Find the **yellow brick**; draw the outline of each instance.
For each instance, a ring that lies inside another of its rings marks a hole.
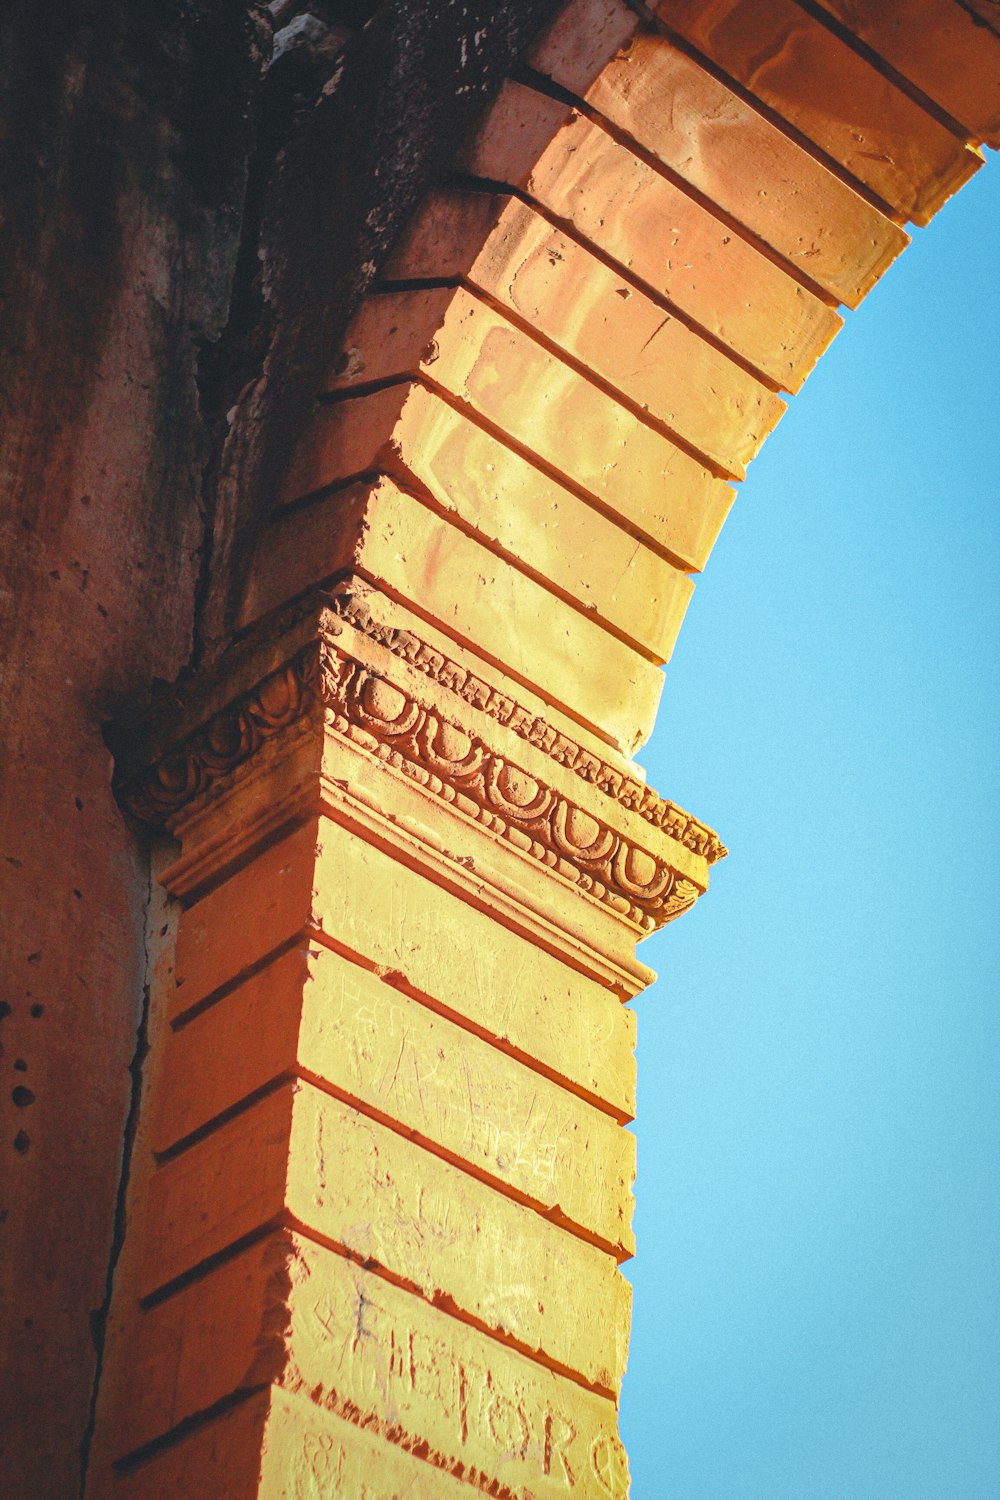
[[[284,491],[289,500],[364,471],[381,470],[426,490],[438,504],[602,619],[661,661],[669,656],[694,585],[685,573],[588,502],[526,460],[429,389],[408,381],[351,401],[317,408]],[[685,565],[701,567],[706,553],[695,547]]]
[[[509,79],[479,136],[466,152],[466,164],[477,175],[523,188],[538,203],[663,296],[783,389],[796,391],[842,322],[834,311],[709,209],[586,117],[564,111],[560,120],[553,100]],[[540,148],[535,136],[547,124],[552,137]]]
[[[481,223],[483,199],[475,195],[443,194],[431,198],[394,257],[396,272],[404,281],[433,276],[441,259],[440,241],[462,240],[465,221],[471,216],[472,240],[463,274],[470,284],[500,304],[504,310],[563,351],[702,454],[714,465],[737,479],[785,410],[784,405],[763,383],[575,241],[517,199],[486,200],[496,222],[490,227]],[[669,244],[672,224],[659,225],[660,238]],[[753,302],[754,285],[742,288],[742,299]]]
[[[511,1500],[564,1500],[568,1489],[582,1500],[625,1500],[628,1489],[627,1460],[618,1438],[615,1405],[332,1252],[290,1233],[254,1246],[146,1313],[136,1328],[131,1406],[118,1425],[123,1454],[248,1385],[276,1383],[334,1416],[347,1416],[371,1434],[422,1452],[431,1465]]]
[[[278,516],[261,536],[241,621],[246,624],[341,570],[355,568],[393,593],[411,596],[454,640],[475,642],[476,649],[549,699],[558,702],[628,754],[650,735],[664,680],[656,665],[521,571],[434,512],[387,477],[355,486],[330,502]]]
[[[634,1174],[634,1137],[603,1112],[546,1077],[331,952],[319,950],[309,955],[287,954],[168,1039],[154,1147],[162,1151],[268,1083],[291,1071],[317,1078],[367,1111],[398,1122],[405,1132],[430,1143],[483,1176],[611,1243],[621,1231],[615,1202],[595,1193],[595,1182],[629,1181]]]
[[[393,1440],[369,1433],[313,1405],[307,1398],[272,1387],[196,1427],[193,1432],[122,1474],[109,1492],[109,1500],[402,1500],[468,1500],[471,1492],[462,1481],[405,1451]]]
[[[173,1020],[287,942],[313,929],[398,985],[428,998],[509,1050],[536,1061],[541,1068],[629,1119],[635,1106],[634,1015],[611,993],[416,871],[324,818],[278,843],[183,913],[178,939],[175,988],[168,1013]]]
[[[635,1106],[635,1016],[607,990],[410,869],[324,820],[320,825],[320,852],[316,873],[315,916],[325,933],[379,969],[400,974],[403,986],[427,995],[514,1051],[537,1060],[546,1070],[631,1117]],[[344,899],[344,891],[378,892],[378,903]]]
[[[732,502],[733,491],[703,464],[631,412],[468,291],[447,289],[442,291],[394,293],[367,297],[347,336],[351,365],[329,379],[329,388],[346,390],[363,381],[420,374],[464,403],[514,441],[599,500],[661,546],[680,557],[703,533],[714,537]]]
[[[442,1295],[466,1315],[604,1388],[618,1389],[626,1355],[629,1294],[612,1256],[309,1084],[285,1085],[159,1168],[151,1187],[141,1291],[147,1295],[266,1225],[288,1218],[413,1286],[430,1299]],[[605,1179],[592,1170],[593,1197],[618,1219],[617,1252],[632,1248],[630,1179]]]

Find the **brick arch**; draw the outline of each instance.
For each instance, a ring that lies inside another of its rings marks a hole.
[[[724,850],[716,835],[647,787],[629,757],[652,729],[662,674],[691,592],[747,465],[839,325],[905,244],[904,217],[926,218],[978,164],[972,142],[997,136],[975,87],[1000,38],[949,0],[902,0],[863,12],[810,0],[677,0],[641,17],[617,0],[569,0],[413,221],[347,332],[256,551],[234,651],[162,701],[118,746],[117,792],[134,816],[173,834],[154,951],[151,1049],[87,1493],[93,1497],[411,1494],[626,1498],[629,1479],[616,1408],[627,1351],[628,1295],[617,1266],[632,1253],[633,1014],[621,1005],[653,977],[634,955],[638,939],[692,906]],[[913,47],[903,21],[934,20],[933,44]],[[959,66],[970,83],[960,99],[949,88]]]
[[[955,7],[903,0],[886,7],[683,0],[640,15],[619,0],[571,0],[527,54],[475,137],[456,154],[453,176],[422,206],[351,326],[259,548],[244,605],[243,625],[346,566],[402,596],[628,757],[650,734],[667,661],[693,590],[748,464],[842,324],[838,306],[854,309],[907,243],[906,218],[923,224],[980,164],[978,141],[1000,142],[1000,117],[989,84],[1000,43],[986,24]],[[406,535],[405,560],[392,538]]]

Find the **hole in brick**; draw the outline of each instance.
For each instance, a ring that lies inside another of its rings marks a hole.
[[[44,1005],[40,1003],[36,1002],[31,1007],[30,1013],[33,1018],[40,1018],[44,1013]]]
[[[26,1154],[30,1147],[30,1138],[26,1131],[22,1130],[17,1133],[14,1139],[14,1149],[20,1154]]]
[[[27,1108],[35,1102],[35,1095],[32,1090],[22,1085],[18,1085],[12,1091],[11,1097],[16,1107],[21,1108]]]
[[[13,1067],[15,1071],[26,1072],[28,1068],[28,1063],[23,1059],[19,1058],[14,1061]]]

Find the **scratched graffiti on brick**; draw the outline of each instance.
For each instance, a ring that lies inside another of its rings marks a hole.
[[[537,1366],[394,1287],[385,1285],[356,1267],[336,1267],[337,1286],[316,1287],[312,1310],[316,1368],[325,1371],[321,1389],[311,1389],[314,1401],[423,1455],[436,1464],[507,1500],[552,1500],[570,1493],[591,1500],[626,1500],[628,1464],[617,1436],[614,1405]],[[302,1364],[301,1379],[308,1384],[313,1371]]]
[[[316,1057],[315,1067],[327,1080],[546,1207],[559,1203],[564,1214],[588,1226],[593,1224],[595,1183],[628,1182],[632,1173],[632,1140],[609,1116],[465,1030],[334,955],[319,954],[311,966],[318,993],[307,1009],[304,1051]]]

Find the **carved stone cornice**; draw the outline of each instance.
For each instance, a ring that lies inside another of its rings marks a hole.
[[[117,800],[134,818],[153,827],[161,826],[249,759],[264,742],[302,723],[316,707],[320,642],[314,642],[300,649],[294,657],[226,706],[141,773],[115,784]]]
[[[411,631],[384,624],[374,616],[369,603],[375,590],[360,590],[344,584],[328,596],[331,612],[415,667],[466,702],[478,708],[618,803],[706,860],[709,865],[725,857],[728,851],[715,832],[690,814],[660,796],[650,787],[628,776],[597,757],[544,720],[419,639]]]
[[[371,614],[365,592],[344,590],[328,596],[305,644],[243,692],[214,710],[176,745],[115,785],[119,800],[135,818],[154,826],[170,824],[251,758],[268,741],[322,726],[388,765],[432,795],[552,871],[645,932],[661,926],[687,911],[704,889],[662,851],[655,852],[633,833],[614,826],[613,805],[638,814],[663,835],[699,856],[707,865],[727,852],[713,832],[651,791],[627,779],[516,703],[405,630],[385,626]],[[562,767],[570,768],[610,801],[608,819],[597,815],[592,791],[586,805],[559,787],[496,748],[469,724],[476,719],[500,723]],[[351,654],[350,633],[365,634],[448,691],[429,702]]]
[[[396,768],[444,801],[510,842],[514,847],[571,880],[580,889],[644,929],[651,930],[683,914],[702,893],[697,884],[673,870],[668,862],[633,842],[490,747],[467,730],[422,705],[395,684],[361,664],[327,650],[321,664],[322,695],[334,729]]]

